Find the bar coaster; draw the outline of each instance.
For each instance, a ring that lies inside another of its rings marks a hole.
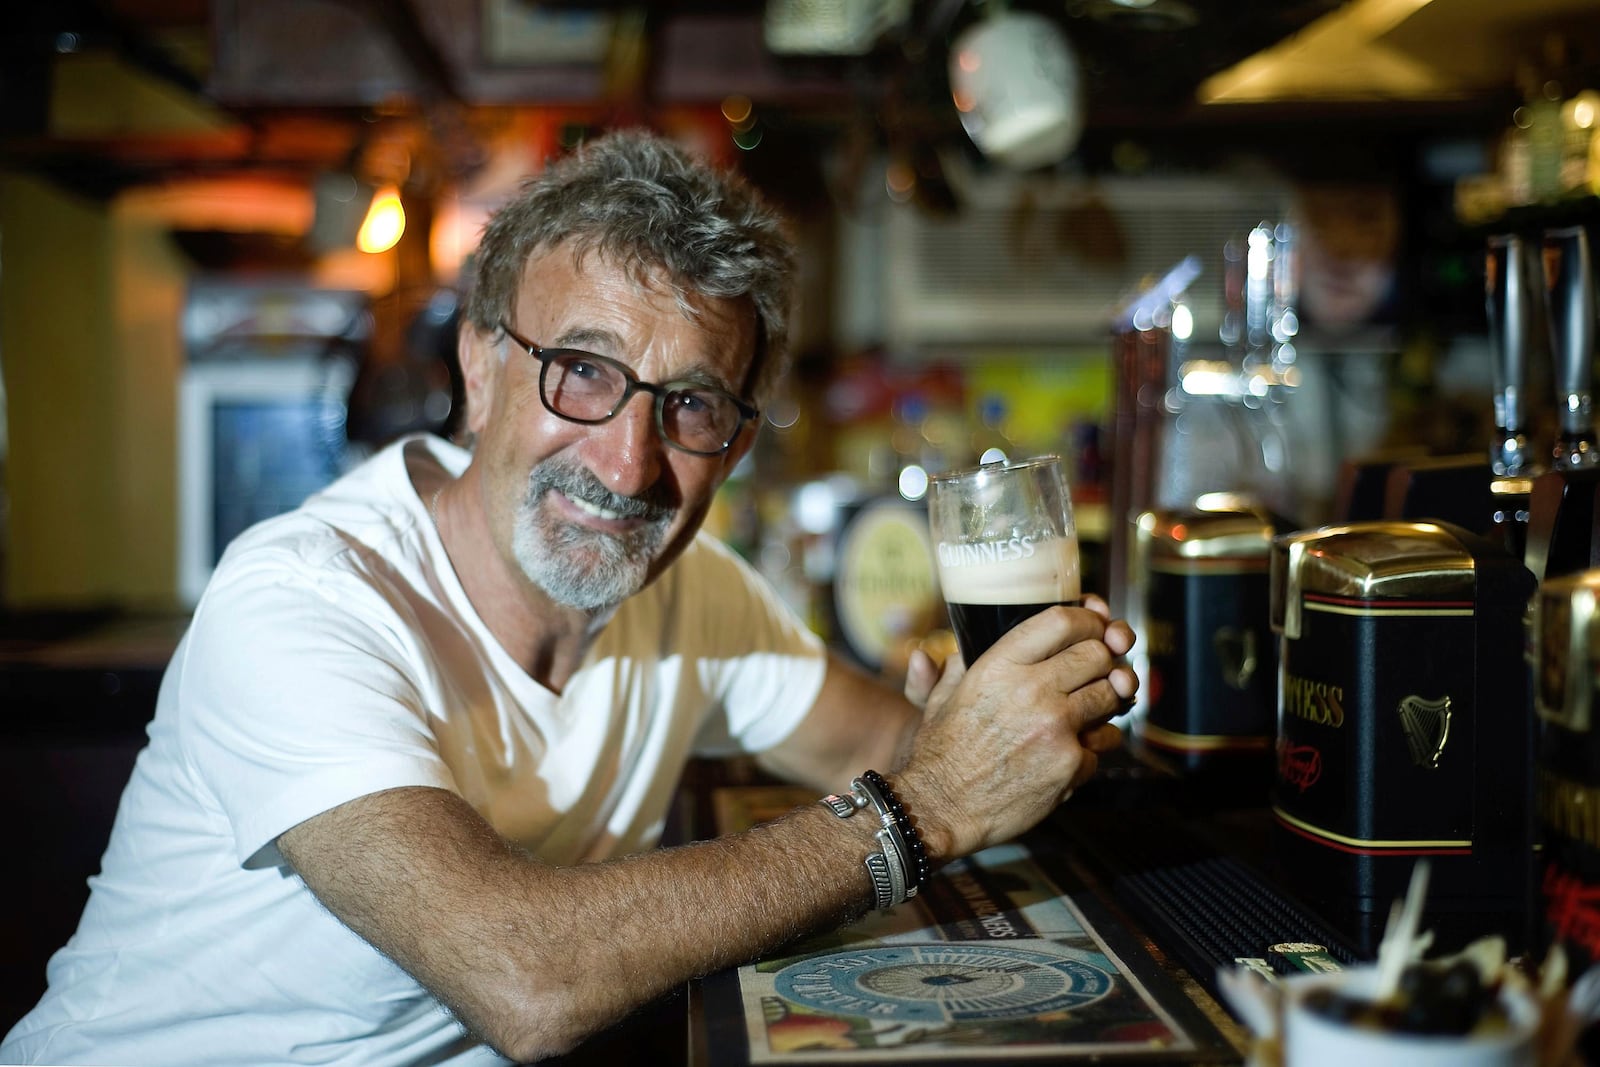
[[[717,1067],[801,1063],[1020,1063],[1077,1058],[1129,1062],[1237,1063],[1242,1053],[1130,931],[1120,926],[1067,871],[1045,870],[1045,857],[1016,842],[946,866],[920,896],[845,928],[801,941],[778,956],[711,976],[696,984],[693,1062]]]

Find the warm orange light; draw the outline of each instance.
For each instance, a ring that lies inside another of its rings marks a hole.
[[[357,248],[364,253],[381,253],[393,247],[404,233],[405,217],[397,187],[387,185],[375,194],[357,237]]]

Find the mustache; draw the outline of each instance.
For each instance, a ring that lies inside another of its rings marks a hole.
[[[669,487],[657,482],[638,496],[626,496],[614,493],[605,487],[595,475],[581,466],[546,461],[536,466],[530,474],[528,499],[531,503],[549,490],[553,489],[572,499],[578,499],[625,517],[657,522],[670,518],[677,508]]]

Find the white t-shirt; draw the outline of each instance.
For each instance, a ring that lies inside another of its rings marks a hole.
[[[408,462],[462,470],[469,456],[434,438],[415,437],[391,446],[294,512],[248,530],[227,551],[164,678],[147,748],[140,754],[78,931],[50,961],[48,993],[0,1045],[1,1062],[177,1065],[496,1063],[419,984],[325,911],[276,853],[275,837],[313,815],[375,790],[432,785],[458,792],[506,838],[553,864],[572,864],[650,848],[657,843],[683,765],[690,756],[762,751],[785,738],[813,705],[826,667],[821,644],[735,555],[703,534],[658,580],[619,608],[559,697],[532,680],[502,649],[468,602],[407,471]]]

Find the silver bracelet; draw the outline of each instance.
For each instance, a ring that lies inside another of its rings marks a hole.
[[[881,849],[881,855],[886,859],[891,881],[893,904],[898,904],[903,902],[916,892],[915,886],[908,886],[907,871],[904,854],[900,849],[892,831],[888,829],[879,829],[875,835]]]
[[[915,831],[904,818],[903,811],[890,792],[886,781],[875,772],[869,770],[852,782],[852,789],[866,795],[879,815],[880,824],[889,835],[896,857],[899,861],[906,888],[906,898],[916,896],[924,882],[926,862],[917,862],[922,850],[920,839],[914,839]]]
[[[870,801],[866,795],[853,787],[852,791],[849,795],[830,794],[821,798],[820,803],[828,807],[839,819],[848,818],[869,805]]]
[[[886,910],[894,906],[893,877],[891,873],[893,865],[881,851],[867,854],[864,863],[873,885],[875,910]]]
[[[901,903],[917,893],[914,870],[907,845],[894,819],[870,784],[857,777],[852,783],[849,794],[829,794],[818,801],[839,818],[846,819],[869,807],[878,807],[880,827],[874,834],[880,850],[868,854],[864,862],[874,889],[874,906],[876,910],[885,910]]]

